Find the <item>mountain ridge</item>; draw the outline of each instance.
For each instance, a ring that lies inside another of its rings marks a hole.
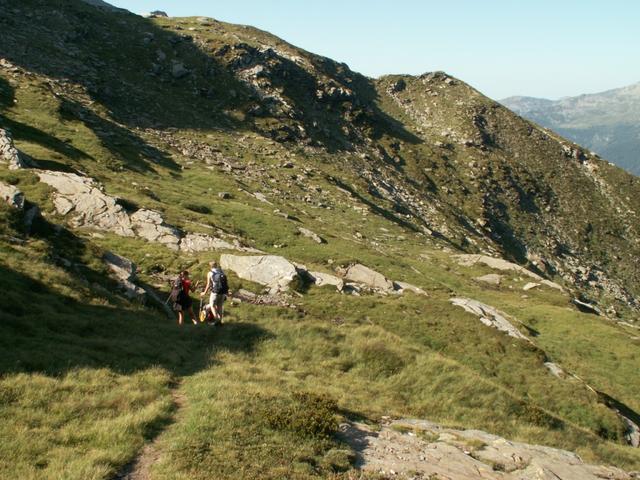
[[[451,428],[461,425],[518,440],[576,451],[587,461],[637,469],[640,461],[636,447],[640,389],[636,381],[639,274],[639,180],[573,143],[518,116],[445,72],[368,78],[335,61],[298,48],[266,32],[202,17],[145,19],[126,12],[99,9],[78,1],[24,0],[0,4],[0,111],[1,147],[0,185],[14,203],[0,206],[1,295],[0,376],[0,474],[57,478],[113,478],[127,471],[148,444],[159,454],[146,468],[151,478],[350,478],[361,474],[354,459],[358,449],[339,438],[340,424],[388,425],[389,418],[425,418]],[[188,269],[194,279],[204,278],[212,259],[224,261],[234,295],[225,327],[175,325],[165,319],[162,304],[176,272]],[[422,440],[486,459],[493,451],[489,445],[428,433]]]
[[[499,101],[516,112],[577,142],[591,149],[633,173],[639,174],[637,153],[640,139],[640,82],[626,86],[592,94],[586,94],[553,100],[516,96]]]

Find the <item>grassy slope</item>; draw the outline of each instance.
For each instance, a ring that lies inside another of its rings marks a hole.
[[[151,273],[161,267],[171,272],[186,266],[201,276],[212,254],[180,255],[142,241],[109,236],[93,237],[86,231],[57,233],[44,223],[25,244],[9,242],[6,237],[20,235],[19,219],[2,206],[2,288],[10,293],[2,299],[0,332],[3,354],[1,366],[1,475],[28,478],[109,478],[159,432],[164,459],[152,472],[159,478],[239,478],[259,475],[266,478],[326,476],[349,467],[349,451],[322,428],[342,417],[416,416],[579,451],[586,459],[639,468],[639,453],[622,445],[620,421],[581,386],[555,379],[543,368],[544,352],[491,330],[447,302],[451,294],[470,296],[502,308],[539,333],[535,341],[552,359],[638,411],[638,384],[632,380],[639,344],[618,328],[574,311],[563,294],[541,290],[521,296],[522,279],[510,276],[500,288],[489,289],[470,280],[487,269],[458,267],[440,245],[399,225],[388,202],[365,193],[349,196],[336,190],[327,177],[334,176],[366,193],[367,183],[332,159],[348,158],[294,153],[296,175],[305,167],[317,170],[312,179],[330,210],[302,201],[303,188],[286,184],[291,172],[277,167],[288,151],[256,134],[219,129],[219,124],[181,130],[178,136],[210,143],[233,157],[262,166],[274,182],[258,177],[235,178],[219,170],[191,164],[178,152],[156,143],[164,162],[150,162],[143,145],[155,142],[144,134],[107,123],[98,128],[80,118],[37,77],[17,83],[5,78],[1,83],[17,102],[4,102],[3,121],[13,128],[17,145],[49,168],[81,170],[105,183],[107,191],[137,205],[162,210],[169,221],[190,230],[207,229],[188,222],[211,225],[239,235],[257,247],[330,272],[333,264],[358,260],[398,280],[408,280],[428,290],[430,297],[345,297],[324,289],[313,289],[297,302],[305,314],[289,309],[244,305],[231,309],[232,322],[220,332],[189,328],[180,331],[158,314],[103,291],[111,288],[99,259],[104,249],[112,249],[138,262],[143,280],[152,281]],[[0,178],[18,184],[30,201],[40,205],[53,223],[64,221],[53,214],[48,192],[29,171],[10,172],[0,168]],[[289,193],[289,200],[275,198],[269,206],[238,190],[259,191],[274,183]],[[175,419],[170,392],[180,379],[187,406]],[[294,233],[301,224],[323,235],[329,242],[320,246]],[[185,202],[205,205],[211,213],[185,211]],[[277,208],[299,219],[287,221],[274,213]],[[231,191],[234,198],[223,201],[216,196],[219,191]],[[304,394],[327,395],[333,402]],[[351,205],[364,207],[366,216]],[[97,115],[108,115],[97,105]],[[366,201],[387,211],[372,209]]]

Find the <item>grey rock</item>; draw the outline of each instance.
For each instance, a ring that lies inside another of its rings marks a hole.
[[[9,130],[0,128],[0,161],[8,163],[9,170],[15,170],[29,167],[29,163],[25,155],[20,152],[14,145],[12,136]]]
[[[350,282],[359,283],[378,291],[386,293],[390,293],[395,290],[393,282],[388,279],[383,275],[361,264],[355,264],[348,267],[343,273],[344,279]]]
[[[54,188],[56,192],[53,196],[53,202],[58,213],[62,215],[71,215],[73,225],[78,227],[87,226],[113,232],[119,235],[130,237],[135,235],[130,218],[124,209],[116,203],[115,198],[104,194],[92,179],[70,173],[51,171],[39,171],[38,175],[41,181]]]
[[[134,283],[136,268],[135,264],[130,260],[111,252],[106,252],[103,257],[103,260],[111,272],[113,278],[116,280],[127,297],[131,299],[144,300],[145,296],[145,290],[138,286]]]
[[[308,272],[316,286],[332,285],[336,287],[337,290],[341,292],[344,287],[344,281],[340,278],[336,276],[327,273],[319,272],[315,272],[311,271],[313,272]]]
[[[294,264],[282,257],[273,255],[243,256],[227,254],[223,254],[220,258],[220,264],[223,269],[230,270],[236,273],[240,278],[254,282],[268,287],[271,293],[275,293],[288,290],[291,283],[298,278],[298,272]]]
[[[24,200],[25,202],[24,194],[16,187],[12,185],[0,182],[0,198],[12,207],[18,209],[22,210],[24,207]]]
[[[565,450],[511,441],[499,436],[477,430],[463,430],[447,428],[425,420],[406,419],[394,421],[375,429],[363,423],[346,423],[340,425],[340,436],[356,453],[356,463],[362,470],[376,474],[383,472],[395,478],[445,478],[455,480],[473,480],[477,479],[498,480],[599,480],[605,478],[612,480],[631,480],[633,476],[616,467],[585,464],[577,454]],[[472,449],[471,444],[481,445]],[[502,465],[501,469],[496,469],[495,465]]]
[[[572,299],[571,302],[580,310],[584,312],[593,314],[598,315],[602,315],[602,313],[600,309],[595,305],[588,303],[582,301],[578,299]]]
[[[146,209],[140,209],[132,215],[130,219],[134,230],[137,235],[150,241],[163,244],[169,248],[175,250],[179,249],[181,238],[181,233],[177,228],[165,223],[163,218],[159,212]]]
[[[563,369],[558,365],[552,362],[545,362],[544,364],[545,366],[550,372],[552,374],[558,378],[564,378],[567,376],[566,375]]]
[[[180,79],[186,77],[190,72],[185,66],[182,62],[174,61],[173,60],[171,70],[172,76],[176,79]]]
[[[502,280],[502,276],[498,274],[489,274],[478,277],[476,277],[475,280],[478,281],[492,285],[497,286],[499,286]]]
[[[326,243],[326,241],[321,237],[314,232],[310,230],[303,227],[298,227],[298,232],[305,237],[310,239],[319,244]]]
[[[523,286],[523,290],[526,291],[528,291],[538,287],[542,284],[534,282],[529,282]]]
[[[231,194],[228,192],[219,192],[218,195],[219,198],[222,199],[229,199],[231,198]]]
[[[406,282],[396,281],[395,280],[394,285],[395,290],[399,293],[403,293],[406,291],[410,291],[418,295],[422,295],[427,296],[427,293],[422,289],[416,286]]]
[[[454,305],[461,307],[468,312],[479,317],[482,323],[505,333],[510,336],[530,342],[530,340],[525,336],[507,320],[507,314],[478,301],[466,298],[453,298],[449,301]]]
[[[238,250],[236,246],[224,240],[204,234],[190,233],[181,239],[179,247],[181,251],[192,252],[197,252],[217,250]]]

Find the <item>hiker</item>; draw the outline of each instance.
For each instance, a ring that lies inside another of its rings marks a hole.
[[[174,308],[178,314],[178,324],[182,326],[185,312],[189,313],[192,323],[197,324],[197,318],[193,310],[192,300],[190,296],[191,292],[195,291],[197,284],[193,286],[189,276],[189,272],[186,270],[181,272],[176,282],[176,288],[178,291],[176,299],[176,305]]]
[[[211,270],[207,274],[206,286],[200,296],[204,296],[210,289],[209,308],[210,308],[214,318],[214,323],[221,324],[223,319],[223,304],[229,292],[227,278],[225,274],[215,260],[210,263]]]

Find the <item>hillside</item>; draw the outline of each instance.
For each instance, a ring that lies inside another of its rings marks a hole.
[[[639,180],[572,143],[525,120],[445,72],[369,79],[334,61],[300,49],[268,33],[207,18],[145,18],[75,0],[11,0],[0,3],[0,172],[0,270],[0,349],[0,478],[146,479],[249,478],[360,478],[380,471],[361,440],[380,429],[394,442],[414,438],[450,452],[453,466],[461,454],[498,479],[506,471],[577,469],[568,479],[597,474],[628,480],[631,474],[608,467],[582,466],[582,462],[640,470],[640,385],[636,379],[639,348]],[[229,275],[233,295],[224,326],[178,325],[166,313],[167,281],[184,268],[202,280],[212,259],[220,260]],[[405,426],[405,418],[428,419],[441,427]],[[575,451],[581,459],[562,451],[526,446],[524,442]],[[477,429],[514,440],[509,442],[463,429]],[[529,462],[514,461],[514,454],[532,456]]]
[[[594,94],[587,94],[574,97],[568,97],[555,101],[529,97],[512,97],[501,100],[503,104],[515,112],[543,126],[551,129],[579,144],[586,147],[619,166],[637,175],[640,173],[640,162],[638,154],[640,150],[640,82],[629,86]]]

